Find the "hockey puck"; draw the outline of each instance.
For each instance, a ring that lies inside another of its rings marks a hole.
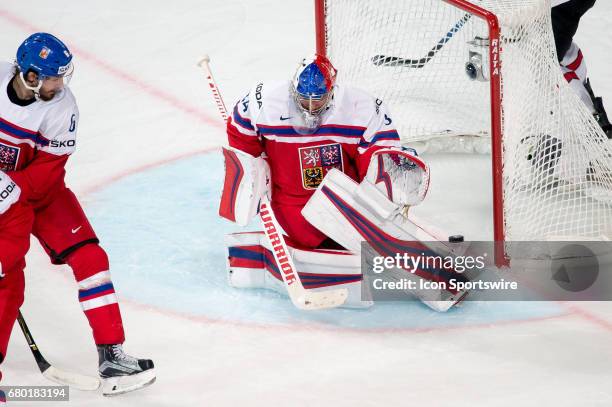
[[[456,242],[463,242],[464,240],[464,236],[462,235],[451,235],[453,236],[449,236],[448,241],[451,242],[455,243]]]

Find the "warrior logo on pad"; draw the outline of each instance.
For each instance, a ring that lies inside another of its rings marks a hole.
[[[300,148],[299,151],[303,185],[304,189],[316,189],[323,180],[324,177],[333,167],[343,171],[342,150],[340,144],[330,144]]]

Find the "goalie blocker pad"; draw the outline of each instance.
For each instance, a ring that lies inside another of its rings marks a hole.
[[[245,227],[253,217],[258,213],[260,198],[268,192],[270,173],[269,165],[263,157],[254,157],[238,149],[230,147],[222,147],[225,167],[225,176],[218,215]]]
[[[430,236],[404,216],[401,210],[402,204],[390,201],[384,202],[380,194],[363,198],[363,190],[359,184],[343,173],[334,169],[328,173],[302,211],[303,216],[314,226],[344,247],[357,254],[361,253],[361,241],[368,241],[377,256],[394,256],[398,253],[412,255],[416,253],[434,256],[443,256],[452,255],[461,248],[446,242],[422,243],[421,240],[434,240]],[[451,288],[450,280],[467,281],[465,276],[447,268],[433,269],[417,269],[414,273],[401,269],[392,269],[387,271],[392,278],[399,279],[403,278],[416,281],[420,279],[439,282],[446,281],[446,286]],[[453,305],[463,299],[466,293],[450,290],[432,291],[415,290],[410,292],[435,311],[446,311]],[[412,191],[420,191],[418,196],[413,196],[412,202],[417,202],[426,191],[426,186]],[[410,196],[405,195],[406,201],[401,201],[407,203]]]
[[[357,308],[364,308],[373,305],[372,301],[362,299],[361,285],[362,279],[360,257],[343,250],[305,249],[296,248],[287,238],[288,247],[301,281],[305,288],[311,290],[326,290],[330,287],[347,289],[348,297],[342,307]],[[273,256],[269,241],[263,232],[243,232],[226,235],[228,282],[231,286],[239,288],[266,288],[286,295],[287,291]]]

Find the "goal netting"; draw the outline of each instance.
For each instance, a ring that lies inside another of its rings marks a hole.
[[[556,56],[551,25],[550,2],[542,0],[317,0],[317,49],[328,55],[338,70],[338,82],[359,86],[387,102],[404,143],[415,145],[423,151],[466,151],[491,154],[493,161],[495,240],[559,240],[603,239],[612,237],[612,145],[591,115],[563,78]]]

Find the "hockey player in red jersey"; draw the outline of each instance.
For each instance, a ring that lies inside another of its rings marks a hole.
[[[6,171],[22,191],[19,201],[31,205],[35,214],[31,232],[38,240],[54,264],[70,265],[79,288],[78,298],[91,327],[99,356],[99,372],[105,383],[104,394],[110,394],[133,390],[152,383],[155,377],[152,360],[137,359],[124,353],[122,346],[125,338],[121,316],[110,274],[108,258],[75,195],[64,183],[65,165],[70,155],[75,151],[79,114],[75,98],[67,85],[73,71],[72,54],[62,42],[51,34],[37,33],[27,38],[18,48],[15,63],[0,63],[0,169]],[[17,282],[16,289],[23,291],[22,283]],[[0,343],[8,339],[3,337]]]
[[[19,308],[23,302],[25,255],[28,251],[30,240],[30,233],[33,221],[33,215],[30,205],[18,199],[22,191],[7,174],[0,170],[0,365],[3,361],[7,350],[9,337],[18,313]],[[2,402],[2,394],[0,394],[0,402]],[[3,375],[0,371],[0,380]]]
[[[256,157],[265,154],[270,167],[272,183],[272,206],[282,227],[293,241],[305,247],[316,248],[326,240],[326,236],[304,219],[300,212],[328,172],[334,167],[358,182],[363,177],[374,152],[382,148],[400,146],[398,133],[384,103],[357,89],[342,87],[336,84],[336,70],[326,58],[318,55],[315,59],[303,61],[292,82],[270,82],[257,84],[234,108],[227,126],[229,145]]]
[[[351,307],[367,307],[373,303],[361,295],[362,274],[360,260],[361,240],[396,241],[411,246],[416,239],[415,226],[406,217],[408,208],[421,202],[425,197],[429,183],[429,169],[413,150],[403,150],[391,115],[382,101],[358,89],[336,83],[336,70],[327,58],[317,55],[302,61],[292,81],[259,83],[243,98],[236,103],[227,124],[229,148],[224,148],[226,175],[220,207],[220,215],[244,226],[258,212],[260,196],[269,195],[273,211],[285,233],[294,263],[304,287],[308,289],[337,286],[347,289],[348,295],[344,305]],[[284,292],[278,265],[274,263],[271,248],[263,233],[234,233],[227,237],[229,278],[230,284],[237,287],[264,287]],[[422,301],[436,310],[444,311],[461,299],[464,293],[453,292],[434,297],[416,294]],[[442,277],[416,273],[413,277],[426,279],[451,277],[451,273]]]

